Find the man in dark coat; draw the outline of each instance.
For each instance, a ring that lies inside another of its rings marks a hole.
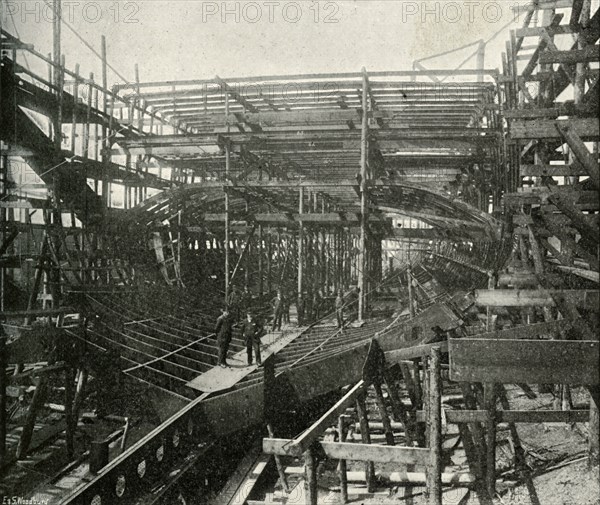
[[[262,333],[262,327],[257,320],[255,320],[250,312],[248,312],[247,317],[242,326],[242,336],[244,337],[247,353],[247,359],[248,365],[252,365],[253,358],[252,356],[253,350],[256,357],[257,364],[261,366],[260,340]]]
[[[252,302],[252,294],[249,289],[248,286],[245,286],[240,298],[240,307],[242,311],[242,314],[246,314],[247,312],[251,310]]]
[[[229,312],[228,308],[224,308],[221,315],[217,318],[215,330],[219,350],[218,361],[218,365],[224,368],[228,366],[227,361],[227,353],[232,337],[232,330],[233,320]]]
[[[239,322],[241,318],[240,308],[241,310],[241,294],[237,286],[233,286],[228,298],[227,303],[229,307],[232,318],[235,318],[235,322]]]

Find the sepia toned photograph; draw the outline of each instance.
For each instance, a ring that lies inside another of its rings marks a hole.
[[[0,505],[600,505],[600,291],[600,110],[600,0],[0,0]]]

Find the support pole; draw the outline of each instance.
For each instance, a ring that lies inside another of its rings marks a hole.
[[[73,417],[76,423],[80,415],[79,414],[80,410],[86,395],[86,387],[89,374],[87,368],[82,368],[77,375],[76,383],[77,383],[74,400],[73,401]]]
[[[407,282],[408,290],[409,306],[409,310],[410,318],[415,317],[414,296],[412,282],[412,276],[410,263],[407,269]]]
[[[357,397],[356,406],[359,418],[362,442],[365,444],[370,444],[371,442],[367,412],[366,406],[365,395],[362,394]],[[374,490],[374,479],[375,477],[374,462],[365,462],[365,469],[367,488],[367,493],[372,493]]]
[[[258,292],[259,300],[262,296],[264,287],[263,270],[263,229],[262,225],[259,225],[258,232],[258,245],[257,249],[258,261]],[[270,236],[269,238],[269,247],[268,245],[269,256],[267,256],[267,262],[270,262]]]
[[[298,235],[298,257],[297,261],[298,265],[297,290],[297,295],[299,299],[302,298],[303,286],[303,263],[304,248],[303,250],[304,234],[303,224],[300,220]],[[301,216],[304,212],[304,188],[300,186],[299,191],[299,213]]]
[[[102,172],[102,200],[104,208],[107,208],[109,204],[108,173],[108,168],[106,165],[109,160],[108,146],[111,144],[108,138],[110,134],[103,121],[102,128],[102,145],[101,156],[103,165]],[[106,38],[102,34],[101,41],[102,80],[102,105],[101,109],[106,117],[107,111],[107,88],[108,84],[107,79],[107,59]]]
[[[86,112],[85,123],[84,123],[82,143],[82,157],[87,160],[89,156],[88,152],[90,147],[90,125],[92,102],[93,94],[93,90],[92,83],[94,79],[94,74],[90,73],[89,77],[89,81],[87,89],[88,97],[87,96]]]
[[[490,497],[494,498],[496,489],[496,474],[495,470],[496,454],[496,397],[495,384],[491,383],[485,383],[484,390],[484,405],[488,415],[488,419],[486,422],[486,445],[487,449],[486,458],[486,484]]]
[[[7,403],[6,388],[8,384],[6,373],[7,362],[6,361],[6,336],[2,325],[0,323],[0,467],[4,466],[6,455],[7,414],[6,409]]]
[[[509,422],[508,425],[514,449],[515,465],[517,469],[525,468],[526,463],[524,450],[522,446],[516,425],[514,422]],[[510,404],[503,384],[498,384],[497,389],[500,402],[503,410],[510,410]]]
[[[588,457],[588,467],[591,468],[598,465],[600,458],[600,446],[599,448],[600,431],[599,427],[600,425],[599,412],[598,407],[593,398],[590,398],[590,414],[588,428],[589,434]]]
[[[473,439],[473,447],[475,451],[476,461],[474,461],[475,471],[477,477],[482,479],[485,475],[486,459],[486,444],[484,435],[481,424],[477,422],[468,423],[468,427]],[[464,400],[465,407],[469,410],[477,410],[478,408],[474,393],[469,383],[461,382],[459,384],[461,388]]]
[[[381,418],[384,430],[387,445],[394,446],[395,444],[393,432],[390,420],[388,415],[386,406],[382,391],[381,384],[375,382],[373,385],[376,395],[376,400],[378,408]]]
[[[428,418],[430,431],[429,439],[430,457],[430,462],[427,475],[427,486],[429,497],[428,501],[429,505],[442,505],[442,483],[441,479],[442,469],[442,445],[441,422],[441,384],[440,361],[440,348],[433,348],[431,354],[429,379],[429,409],[430,417]]]
[[[42,375],[33,395],[32,401],[29,407],[19,442],[17,447],[16,454],[16,459],[24,459],[30,444],[34,428],[38,410],[43,403],[46,396],[46,392],[48,379],[46,375]]]
[[[76,64],[75,71],[75,80],[73,90],[73,109],[72,113],[71,136],[71,140],[70,145],[72,154],[75,154],[76,148],[77,126],[77,112],[79,105],[79,68],[80,68],[79,64]]]
[[[346,460],[340,459],[338,466],[338,472],[340,484],[340,504],[345,505],[348,501],[348,492],[347,469],[347,465]],[[343,415],[338,417],[338,427],[339,441],[340,443],[344,442],[346,438],[345,433],[345,418]]]
[[[229,195],[225,187],[225,268],[225,303],[227,303],[229,298],[229,279],[230,245],[229,212]],[[225,179],[229,181],[230,161],[230,140],[228,136],[225,145]],[[225,107],[226,129],[228,134],[230,130],[229,121],[229,94],[225,89]]]
[[[358,283],[359,290],[358,311],[358,322],[362,321],[365,313],[367,280],[366,276],[367,262],[366,239],[368,218],[367,215],[367,167],[368,145],[368,79],[366,69],[363,67],[362,92],[362,114],[361,137],[360,185],[361,203],[360,233],[359,252]]]
[[[53,57],[54,65],[53,69],[54,83],[58,97],[58,104],[55,118],[54,135],[55,149],[60,152],[62,140],[62,79],[61,56],[61,0],[54,0],[53,5],[54,14],[53,21]]]
[[[315,459],[314,449],[311,446],[304,454],[304,464],[306,484],[307,488],[306,505],[318,505],[317,469],[317,463]]]
[[[275,462],[281,483],[285,493],[289,493],[290,491],[284,469],[281,459],[279,455],[274,455]],[[267,431],[270,438],[275,438],[274,432],[271,424],[267,424]]]
[[[74,443],[76,421],[74,418],[74,399],[75,395],[74,388],[74,370],[72,366],[68,365],[64,372],[65,382],[65,408],[66,430],[66,444],[67,456],[69,460],[73,459],[75,450]]]

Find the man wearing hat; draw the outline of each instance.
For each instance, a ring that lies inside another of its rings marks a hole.
[[[227,361],[227,353],[232,337],[232,330],[233,320],[229,312],[228,306],[222,309],[222,314],[217,318],[215,330],[219,350],[218,359],[218,365],[224,368],[228,366]]]
[[[252,354],[253,348],[257,363],[260,367],[261,363],[260,347],[262,332],[262,327],[249,311],[245,320],[242,326],[242,335],[244,338],[247,351],[248,366],[252,365]]]

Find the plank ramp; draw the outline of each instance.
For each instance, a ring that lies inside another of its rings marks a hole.
[[[250,366],[247,365],[247,354],[245,349],[233,355],[230,355],[227,359],[229,365],[228,369],[217,366],[188,382],[186,386],[202,392],[215,392],[228,390],[259,367],[256,363]],[[263,361],[272,355],[280,351],[295,340],[304,332],[306,328],[285,325],[281,332],[268,333],[261,338],[261,357]]]

